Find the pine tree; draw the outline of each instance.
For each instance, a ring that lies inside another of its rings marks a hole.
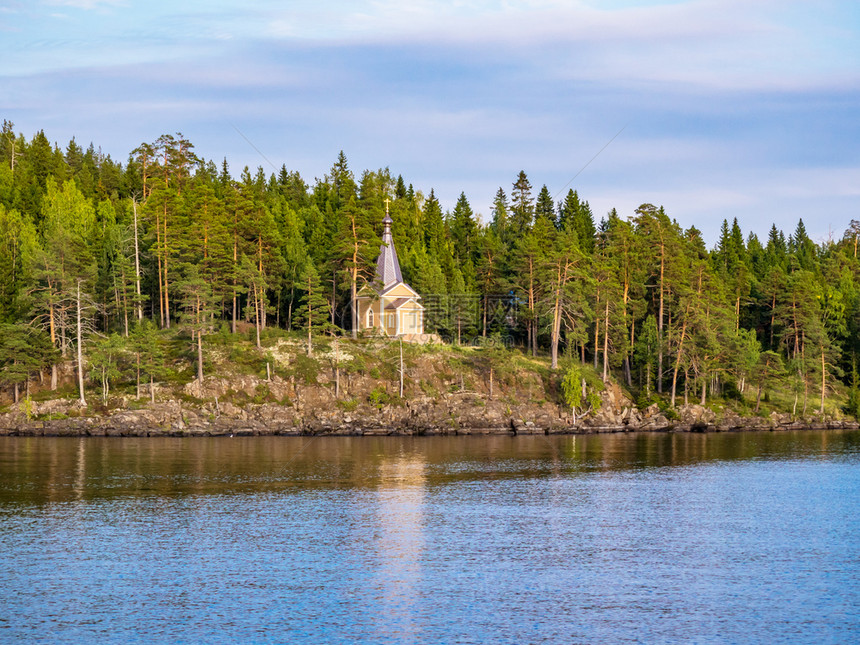
[[[32,263],[38,250],[38,242],[35,228],[29,216],[20,214],[17,210],[8,210],[0,203],[0,322],[14,323],[24,317],[29,307],[29,298],[26,292],[31,280]]]
[[[307,353],[309,357],[313,356],[313,334],[331,329],[329,321],[330,314],[328,301],[323,294],[319,275],[312,263],[307,263],[302,274],[302,292],[298,306],[295,312],[295,318],[298,325],[306,330],[307,336]]]
[[[334,257],[341,269],[345,284],[349,290],[349,304],[351,315],[351,329],[353,338],[357,338],[358,320],[357,295],[362,286],[372,280],[375,272],[375,261],[381,241],[375,230],[375,225],[382,220],[375,217],[373,210],[359,207],[355,199],[351,199],[342,210],[343,229],[339,233]]]
[[[199,269],[196,265],[185,265],[182,268],[184,277],[177,286],[181,296],[181,303],[183,311],[182,320],[191,337],[195,341],[197,362],[197,382],[203,384],[204,370],[203,336],[211,331],[211,322],[212,312],[215,302],[211,284],[200,276]]]
[[[157,328],[151,320],[143,319],[136,324],[130,336],[130,348],[135,353],[136,396],[140,400],[141,392],[141,375],[148,378],[151,403],[155,403],[155,379],[162,377],[167,371],[164,365],[165,351]]]
[[[0,384],[13,387],[14,402],[18,403],[22,383],[29,390],[29,381],[32,375],[53,364],[57,359],[57,353],[46,333],[40,329],[19,322],[17,323],[0,323]]]
[[[554,230],[549,228],[544,220],[539,220],[536,225],[516,240],[512,253],[511,263],[513,271],[512,279],[516,290],[525,302],[525,307],[520,310],[525,320],[527,340],[527,346],[533,356],[537,354],[538,342],[539,312],[538,304],[542,299],[547,288],[542,279],[542,268],[545,264],[548,250],[550,246]]]
[[[646,398],[650,400],[652,376],[655,372],[657,365],[657,360],[659,353],[659,336],[655,317],[652,315],[648,315],[644,322],[635,344],[635,357],[637,364],[643,369],[645,376],[645,385]]]
[[[558,351],[562,333],[566,328],[574,329],[589,311],[584,296],[584,290],[588,288],[590,280],[585,269],[585,257],[579,247],[575,232],[564,230],[557,234],[543,262],[541,279],[547,287],[543,303],[550,319],[551,367],[555,370],[558,366]]]

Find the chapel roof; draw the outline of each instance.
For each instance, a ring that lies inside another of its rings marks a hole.
[[[388,213],[388,206],[386,202],[386,214],[383,220],[384,228],[376,272],[375,281],[385,290],[394,285],[403,282],[402,275],[391,231],[391,226],[393,222]]]

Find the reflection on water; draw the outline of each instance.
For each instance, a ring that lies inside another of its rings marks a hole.
[[[409,454],[394,454],[379,463],[376,517],[379,538],[377,542],[378,560],[375,569],[375,585],[379,588],[382,601],[377,611],[369,617],[378,624],[374,640],[383,640],[393,624],[397,632],[408,642],[413,642],[418,636],[415,620],[421,583],[421,562],[424,545],[423,524],[423,510],[425,491],[425,463],[421,456],[413,452]]]
[[[534,642],[855,642],[860,639],[860,507],[860,432],[659,434],[547,437],[110,439],[0,438],[0,642],[328,642],[341,643]]]
[[[840,458],[860,451],[860,433],[831,431],[715,434],[623,434],[540,437],[330,437],[310,438],[276,437],[219,438],[52,438],[0,437],[0,503],[40,503],[131,494],[164,495],[304,490],[313,488],[391,488],[424,487],[456,481],[548,476],[603,471],[627,471],[645,468],[678,467],[721,461],[761,461],[800,458]]]

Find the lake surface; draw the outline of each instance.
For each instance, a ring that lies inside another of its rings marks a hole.
[[[755,642],[860,643],[860,432],[816,432],[689,435],[658,434],[546,437],[320,438],[0,438],[0,643],[553,643]]]

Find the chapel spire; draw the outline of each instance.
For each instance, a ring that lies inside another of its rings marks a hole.
[[[383,290],[393,285],[404,281],[403,280],[391,231],[391,225],[394,223],[389,214],[389,200],[387,197],[385,201],[386,207],[385,217],[382,219],[384,227],[382,238],[382,244],[380,248],[380,254],[377,262],[376,279],[381,285]]]

